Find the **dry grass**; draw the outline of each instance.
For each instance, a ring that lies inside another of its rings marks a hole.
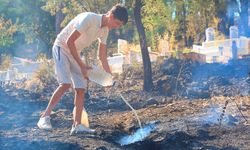
[[[49,61],[45,62],[41,65],[41,66],[33,75],[32,79],[26,81],[25,84],[25,89],[35,92],[41,93],[42,91],[43,93],[43,89],[50,86],[55,84],[56,83],[57,83],[55,78],[54,75],[54,69],[53,65],[55,65],[51,62],[47,62]]]
[[[2,55],[4,56],[0,56],[0,69],[1,71],[5,71],[10,67],[11,63],[11,57],[8,55]]]

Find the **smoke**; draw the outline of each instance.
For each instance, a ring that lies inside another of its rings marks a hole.
[[[212,125],[219,125],[221,122],[221,125],[226,126],[234,126],[238,124],[239,122],[239,120],[235,117],[234,116],[235,112],[228,111],[227,108],[222,116],[222,112],[223,106],[221,105],[222,106],[216,105],[211,105],[210,108],[205,109],[205,113],[202,115],[198,117],[192,118],[189,119],[203,125],[207,124]],[[230,107],[232,107],[231,105]]]
[[[30,59],[35,60],[40,53],[44,53],[48,49],[48,45],[40,39],[35,39],[34,42],[29,44],[25,43],[19,43],[19,42],[15,45],[14,45],[12,49],[13,49],[13,56],[16,57],[26,58]]]

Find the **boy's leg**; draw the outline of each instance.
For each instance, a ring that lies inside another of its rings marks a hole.
[[[71,85],[69,84],[61,84],[54,92],[45,111],[42,115],[41,117],[50,116],[52,110],[60,100],[64,93],[69,89]]]
[[[81,116],[84,104],[84,96],[86,89],[87,84],[87,80],[83,77],[80,66],[77,63],[74,59],[73,56],[69,56],[70,59],[69,59],[71,63],[70,64],[71,73],[72,79],[73,88],[75,89],[75,95],[74,104],[75,106],[73,112],[73,126],[76,126],[81,124]]]
[[[83,108],[84,100],[84,96],[85,90],[83,89],[77,88],[79,89],[75,89],[75,95],[74,104],[75,106],[73,112],[73,126],[75,126],[81,124],[81,117]]]
[[[42,115],[37,124],[40,129],[52,129],[52,127],[50,121],[50,115],[52,110],[66,91],[67,90],[68,90],[71,85],[70,63],[67,56],[60,47],[54,45],[53,48],[52,52],[54,61],[55,63],[55,70],[59,84],[58,88],[57,88],[53,94],[47,107],[45,111]]]
[[[93,133],[96,131],[85,126],[81,124],[81,118],[83,109],[84,97],[85,89],[81,88],[76,88],[75,91],[75,102],[74,100],[75,106],[73,112],[73,114],[74,122],[70,133],[71,135],[79,133]]]
[[[54,45],[52,49],[53,59],[55,63],[55,71],[59,85],[58,87],[54,92],[46,109],[44,114],[40,117],[48,116],[50,115],[52,110],[59,101],[63,94],[69,89],[71,85],[70,68],[70,61],[68,61],[68,56],[63,52],[64,50],[59,47]]]
[[[93,133],[96,131],[91,129],[90,129],[81,124],[81,119],[83,107],[84,101],[84,96],[86,89],[85,91],[87,84],[87,80],[83,78],[83,77],[80,66],[77,63],[74,59],[72,55],[69,55],[70,67],[70,71],[72,79],[72,83],[75,90],[75,97],[74,102],[75,106],[73,112],[73,125],[70,133],[71,135],[77,133]]]
[[[41,129],[51,130],[52,128],[52,126],[50,120],[50,115],[52,110],[59,101],[60,100],[62,96],[65,92],[71,85],[69,84],[61,84],[55,91],[52,96],[48,105],[45,111],[40,118],[37,124],[37,126]]]

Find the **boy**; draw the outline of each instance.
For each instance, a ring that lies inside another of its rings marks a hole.
[[[81,124],[81,115],[83,107],[84,99],[84,95],[86,87],[86,81],[88,80],[87,71],[92,68],[85,64],[80,58],[80,53],[84,48],[88,46],[94,41],[98,39],[99,41],[99,58],[102,64],[103,68],[106,72],[111,73],[111,71],[107,61],[106,42],[109,30],[118,28],[127,23],[128,19],[128,15],[127,10],[123,5],[118,4],[114,6],[113,5],[112,9],[105,14],[98,14],[90,12],[85,12],[80,14],[70,21],[68,25],[58,34],[54,44],[52,52],[55,63],[55,70],[59,84],[58,88],[55,90],[45,111],[40,118],[37,124],[40,129],[52,129],[50,121],[50,115],[52,110],[66,91],[70,88],[72,82],[75,90],[74,106],[73,117],[73,123],[71,131],[71,134],[86,132],[91,133],[95,131],[86,127]]]

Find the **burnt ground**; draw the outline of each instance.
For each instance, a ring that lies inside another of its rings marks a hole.
[[[106,89],[95,86],[90,87],[90,97],[85,103],[85,107],[89,115],[90,127],[96,129],[96,133],[92,135],[88,134],[70,136],[70,132],[72,121],[73,99],[73,93],[69,92],[56,107],[52,116],[53,131],[48,131],[40,130],[36,125],[40,114],[45,108],[48,102],[49,97],[43,97],[35,93],[31,94],[27,91],[10,86],[5,86],[0,89],[0,143],[1,149],[7,150],[20,149],[30,150],[35,149],[84,149],[89,150],[124,149],[131,150],[135,149],[150,150],[181,149],[185,150],[190,149],[196,150],[200,149],[223,150],[227,150],[250,149],[250,128],[249,124],[250,118],[250,103],[249,88],[246,81],[246,75],[241,75],[243,71],[239,69],[242,65],[242,61],[239,66],[234,67],[226,66],[227,74],[220,75],[224,70],[219,67],[219,71],[211,71],[213,75],[205,73],[210,71],[203,66],[199,66],[204,72],[200,71],[209,79],[205,80],[199,74],[199,81],[185,81],[183,85],[189,88],[185,90],[190,96],[175,94],[176,90],[182,89],[182,87],[169,88],[178,84],[171,85],[165,84],[175,79],[167,76],[155,75],[154,78],[159,78],[155,91],[148,93],[142,91],[142,79],[136,75],[136,72],[131,73],[127,72],[127,76],[121,80],[123,82],[115,89]],[[145,138],[141,141],[122,146],[118,141],[126,135],[132,135],[139,127],[138,123],[133,113],[127,105],[122,100],[119,93],[135,108],[137,112],[143,127],[147,126],[150,122],[154,121],[158,122],[156,128]],[[128,76],[137,76],[134,80],[128,79]],[[232,68],[235,68],[240,74],[235,73]],[[164,93],[173,93],[173,95],[164,95]],[[50,93],[54,90],[41,94],[44,95]],[[207,66],[209,67],[214,70],[214,66]],[[181,77],[178,72],[176,76]],[[198,75],[196,74],[192,73],[194,77]],[[164,66],[176,66],[174,65],[166,65]],[[166,68],[171,71],[171,67]],[[162,90],[157,88],[162,86]],[[245,66],[241,67],[246,70]],[[167,82],[163,81],[167,78]]]
[[[62,101],[57,108],[52,116],[52,124],[54,128],[52,131],[47,131],[39,130],[36,126],[40,112],[47,106],[47,101],[37,101],[30,99],[21,100],[14,96],[9,96],[10,91],[5,92],[2,88],[0,94],[1,98],[0,105],[0,141],[1,149],[59,149],[103,149],[153,149],[228,149],[249,149],[250,145],[250,127],[245,119],[249,120],[249,113],[250,115],[249,104],[250,100],[248,96],[242,97],[226,97],[220,96],[209,99],[183,100],[175,100],[138,91],[132,91],[129,93],[130,97],[130,101],[133,106],[137,107],[137,111],[143,126],[151,121],[157,121],[159,122],[155,130],[144,140],[126,146],[122,146],[117,143],[118,139],[124,135],[131,134],[139,127],[137,122],[133,114],[125,104],[118,96],[113,96],[111,100],[104,97],[102,99],[90,98],[86,103],[90,121],[91,127],[97,130],[96,135],[83,135],[71,136],[69,135],[72,119],[71,109],[73,104],[69,101]],[[149,96],[153,102],[139,105]],[[223,107],[228,99],[228,104],[224,115],[222,115]],[[125,99],[127,93],[123,93]],[[159,98],[161,101],[156,102]],[[152,99],[155,99],[155,104]],[[246,117],[244,118],[241,113]]]

